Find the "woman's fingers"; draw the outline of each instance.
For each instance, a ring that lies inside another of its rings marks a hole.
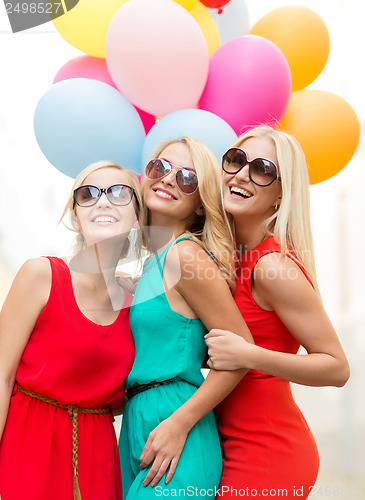
[[[218,337],[226,334],[225,330],[217,329],[212,329],[203,337],[206,339],[208,339],[214,337]]]
[[[168,484],[171,480],[175,472],[179,459],[179,457],[176,457],[171,461],[169,470],[165,480],[165,484]]]
[[[151,451],[151,447],[152,439],[151,435],[150,435],[145,445],[141,455],[140,458],[141,462],[140,466],[142,469],[147,467],[151,462],[154,457],[153,453]]]
[[[166,471],[169,465],[169,459],[158,460],[157,456],[153,463],[151,468],[143,482],[143,485],[146,486],[150,483],[151,483],[151,487],[154,487],[159,481],[162,477]]]

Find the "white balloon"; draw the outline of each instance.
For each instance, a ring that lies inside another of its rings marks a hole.
[[[245,0],[231,0],[228,4],[223,7],[223,12],[219,15],[217,9],[208,9],[212,15],[217,25],[220,35],[221,45],[234,38],[248,34],[250,26],[249,25],[249,18],[248,11]]]

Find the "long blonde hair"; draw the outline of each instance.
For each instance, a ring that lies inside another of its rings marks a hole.
[[[85,246],[83,236],[80,231],[75,229],[72,223],[72,219],[75,215],[74,199],[73,194],[74,190],[81,186],[89,175],[97,170],[104,168],[115,168],[126,174],[129,180],[130,187],[133,188],[135,195],[132,200],[137,218],[141,228],[143,225],[143,217],[141,191],[137,177],[132,170],[126,169],[115,163],[106,161],[99,161],[91,164],[81,171],[76,178],[72,187],[71,192],[59,221],[63,223],[66,228],[76,233],[76,236],[73,244],[72,253],[75,254],[81,251]],[[135,239],[135,250],[138,261],[141,256],[141,236],[139,230],[138,235]],[[123,248],[121,250],[121,258],[125,257],[128,253],[130,248],[130,238],[128,237]],[[69,224],[65,223],[66,216],[70,217]]]
[[[182,143],[188,148],[197,174],[199,186],[199,194],[204,211],[203,215],[194,214],[192,221],[186,229],[184,235],[195,241],[209,252],[216,262],[221,272],[231,289],[235,288],[234,241],[223,207],[220,191],[220,168],[217,159],[205,145],[195,138],[186,136],[181,139],[171,139],[162,143],[155,152],[153,158],[158,158],[165,149],[170,145],[177,143]],[[144,207],[145,212],[144,219],[149,222],[148,208]],[[142,185],[142,197],[145,187],[145,182]]]
[[[254,137],[262,137],[270,139],[275,143],[281,179],[281,202],[275,213],[263,222],[263,228],[266,236],[274,236],[275,241],[279,244],[283,253],[287,253],[289,249],[293,252],[308,274],[318,294],[319,293],[317,281],[310,218],[309,178],[305,156],[297,140],[292,136],[282,131],[274,129],[268,126],[261,126],[248,131],[238,138],[233,147],[241,147],[245,140]],[[229,216],[230,223],[233,230],[233,218]]]

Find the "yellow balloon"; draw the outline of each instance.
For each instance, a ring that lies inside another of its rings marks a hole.
[[[281,128],[296,138],[300,144],[307,159],[310,183],[315,184],[328,179],[338,173],[349,162],[356,150],[360,139],[360,123],[355,111],[345,99],[329,92],[318,90],[301,90],[292,93],[287,110],[281,122]]]
[[[292,87],[293,91],[302,89],[314,81],[323,69],[328,59],[330,44],[329,34],[326,26],[321,17],[309,8],[302,6],[286,6],[273,10],[259,20],[251,29],[250,33],[261,36],[270,40],[277,45],[287,59],[291,71],[292,79]]]
[[[209,56],[218,48],[220,47],[220,37],[218,28],[215,22],[213,17],[205,6],[198,0],[190,11],[190,13],[198,23],[202,31],[207,43],[208,48]]]
[[[173,0],[177,3],[184,7],[185,9],[190,11],[192,7],[196,4],[197,0]]]
[[[76,6],[66,14],[53,20],[53,22],[57,30],[64,39],[73,46],[91,56],[105,58],[105,45],[106,35],[110,22],[114,15],[121,6],[125,4],[128,0],[80,0]]]

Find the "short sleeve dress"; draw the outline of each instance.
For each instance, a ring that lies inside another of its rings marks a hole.
[[[121,405],[124,394],[124,381],[132,366],[134,357],[134,345],[130,330],[128,315],[131,297],[126,290],[124,303],[115,322],[109,325],[101,326],[88,319],[79,309],[74,295],[69,268],[63,260],[55,257],[48,257],[52,272],[52,284],[48,302],[40,314],[22,356],[16,375],[16,382],[10,402],[8,417],[0,444],[0,500],[73,500],[72,425],[67,411],[18,391],[17,385],[63,404],[72,404],[82,408],[116,408]],[[120,500],[122,496],[118,447],[113,425],[113,417],[111,412],[99,415],[83,414],[78,415],[79,481],[82,500]]]

